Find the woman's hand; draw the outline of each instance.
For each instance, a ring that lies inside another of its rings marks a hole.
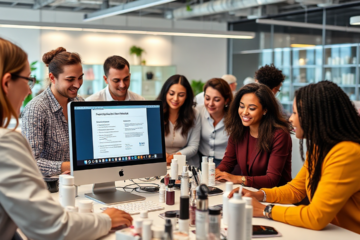
[[[250,191],[246,189],[242,188],[242,196],[250,197],[254,198],[259,201],[262,201],[264,197],[264,193],[262,191],[258,191],[256,192]],[[234,189],[230,192],[230,193],[228,197],[228,198],[232,198],[234,193],[238,193],[239,191],[239,187],[238,187]]]
[[[109,215],[109,216],[111,219],[112,224],[112,228],[114,228],[125,225],[126,227],[130,227],[132,224],[132,222],[133,218],[127,213],[123,211],[113,208],[108,208],[102,213]]]
[[[262,191],[253,192],[245,189],[243,187],[242,192],[242,196],[249,197],[251,197],[252,198],[253,214],[254,217],[264,217],[263,214],[264,208],[265,210],[266,205],[260,203],[259,201],[260,201],[263,199],[264,195]],[[234,193],[238,193],[239,192],[239,188],[236,188],[232,190],[228,197],[231,198],[232,198]]]
[[[239,179],[239,176],[233,175],[226,172],[223,172],[218,169],[216,169],[215,172],[215,180],[218,181],[225,182],[227,181],[235,183],[240,183],[241,179]]]

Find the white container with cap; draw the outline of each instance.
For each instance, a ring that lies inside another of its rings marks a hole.
[[[201,183],[204,184],[208,185],[208,158],[207,156],[203,156],[202,158],[201,169]]]
[[[62,190],[58,190],[61,192],[60,203],[64,208],[68,206],[75,206],[75,204],[76,190],[74,184],[74,177],[69,175],[63,175],[61,181],[61,186],[58,188]]]
[[[78,202],[79,212],[82,213],[93,213],[93,201],[89,200],[81,200]]]
[[[176,159],[172,159],[171,168],[171,172],[170,176],[172,180],[173,179],[177,180],[178,178],[178,160]]]
[[[209,157],[208,170],[209,170],[208,177],[208,186],[215,186],[215,163],[213,161],[213,157]]]
[[[148,211],[146,210],[144,210],[140,212],[140,218],[143,220],[147,220],[148,218]]]
[[[140,236],[142,233],[142,229],[143,219],[139,218],[140,219],[135,219],[133,225],[134,225],[134,229],[135,233],[139,234]]]
[[[148,220],[144,220],[142,224],[142,238],[140,239],[145,240],[151,240],[152,238],[152,232],[151,228],[152,224],[152,221]]]
[[[159,202],[161,203],[165,203],[165,195],[166,189],[165,191],[165,186],[164,184],[160,184],[159,195]]]
[[[158,225],[154,225],[151,227],[153,238],[153,240],[161,240],[164,234],[164,226],[162,225],[163,226]]]
[[[246,216],[245,224],[246,222],[245,233],[245,240],[251,240],[252,238],[253,231],[252,224],[253,213],[252,198],[250,197],[243,197],[243,201],[244,200],[246,204],[245,208]]]
[[[230,240],[245,240],[246,217],[245,210],[245,201],[242,200],[241,192],[242,190],[242,186],[240,186],[240,190],[239,193],[234,193],[233,197],[229,202],[229,207],[228,209],[231,214],[229,214],[228,230],[227,235],[227,239]]]
[[[189,196],[189,179],[188,175],[187,166],[183,166],[183,170],[181,178],[181,192],[180,196]]]
[[[228,226],[229,218],[228,220],[229,215],[228,204],[229,204],[229,200],[228,196],[233,189],[233,183],[231,182],[226,182],[225,191],[223,194],[223,224],[227,226]]]

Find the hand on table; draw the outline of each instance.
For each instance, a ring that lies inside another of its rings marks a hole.
[[[238,183],[238,176],[233,175],[226,172],[223,172],[218,169],[216,169],[215,172],[215,180],[218,181],[223,182],[230,181],[228,182]]]
[[[126,227],[130,227],[132,224],[132,222],[133,218],[127,213],[123,211],[113,208],[109,208],[102,212],[105,214],[109,215],[109,216],[111,219],[112,224],[112,228],[115,228],[124,225],[126,225]]]
[[[264,208],[265,210],[266,205],[260,203],[259,201],[262,201],[264,197],[264,193],[261,191],[253,192],[243,188],[242,191],[242,196],[249,197],[251,197],[252,198],[253,214],[254,217],[264,217],[263,214]],[[238,193],[239,191],[239,187],[234,189],[230,192],[230,193],[228,197],[231,198],[232,198],[234,193]]]

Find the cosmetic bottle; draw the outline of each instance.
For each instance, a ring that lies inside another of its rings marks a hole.
[[[166,192],[164,184],[162,184],[160,185],[159,194],[159,202],[161,203],[165,203],[165,192]]]
[[[245,238],[245,228],[246,224],[245,219],[245,201],[242,200],[241,192],[242,190],[242,186],[240,186],[240,190],[239,193],[234,193],[233,197],[229,202],[229,214],[228,230],[227,235],[227,239],[230,240],[244,240]]]
[[[196,191],[196,185],[194,179],[191,185],[191,192],[190,209],[190,225],[191,227],[195,227],[196,223],[196,194],[197,196]]]
[[[246,220],[245,221],[246,226],[245,227],[245,240],[251,240],[252,238],[253,231],[252,226],[253,211],[252,202],[252,198],[250,197],[243,197],[243,201],[244,200],[246,204],[245,209]]]
[[[176,159],[172,159],[171,168],[171,179],[177,180],[178,178],[178,160]]]
[[[180,199],[180,207],[179,226],[179,231],[184,233],[189,234],[189,200],[190,202],[189,196],[181,196]]]
[[[167,188],[166,195],[166,204],[169,205],[174,205],[175,203],[175,193],[173,189],[173,185],[174,184],[170,183]]]
[[[166,220],[164,234],[163,240],[173,240],[173,233],[171,220],[167,219]]]
[[[208,185],[208,171],[209,173],[208,164],[208,160],[207,156],[203,156],[202,158],[201,171],[201,183],[204,184]]]
[[[68,206],[75,206],[75,197],[76,195],[74,183],[74,178],[73,176],[65,175],[67,176],[62,176],[62,179],[60,184],[59,191],[61,195],[60,198],[60,202],[61,204],[64,208]]]
[[[184,165],[182,174],[181,179],[181,192],[180,196],[189,196],[189,179],[187,169],[186,165],[185,167]]]
[[[223,216],[223,224],[227,226],[228,226],[229,218],[228,220],[229,213],[228,208],[229,200],[228,196],[233,189],[233,183],[231,182],[226,182],[225,191],[223,194],[223,210],[222,208]]]
[[[196,216],[196,239],[199,240],[205,240],[207,239],[208,231],[208,194],[209,190],[207,186],[205,184],[201,184],[197,189]]]
[[[221,207],[217,206],[212,206],[214,207],[209,207],[209,228],[208,226],[209,231],[209,235],[214,235],[211,237],[215,237],[216,239],[220,239],[221,223]]]
[[[208,186],[215,186],[215,163],[213,161],[213,157],[209,157],[208,170],[209,170],[208,177]]]

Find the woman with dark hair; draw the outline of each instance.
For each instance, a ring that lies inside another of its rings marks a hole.
[[[291,157],[292,143],[290,135],[290,128],[289,124],[281,115],[273,93],[268,87],[262,84],[253,83],[244,86],[238,91],[233,102],[230,107],[229,114],[225,121],[225,129],[230,135],[224,157],[220,164],[216,170],[216,179],[222,181],[229,181],[256,188],[282,186],[291,180]],[[241,171],[240,176],[230,174],[237,163]]]
[[[321,230],[331,223],[360,234],[360,166],[359,162],[360,150],[360,118],[354,106],[344,91],[334,83],[327,81],[323,81],[316,84],[311,84],[298,90],[295,94],[293,105],[293,111],[290,120],[295,130],[296,137],[300,139],[300,151],[303,159],[303,142],[305,138],[307,150],[306,159],[302,168],[294,179],[286,185],[278,188],[268,189],[262,189],[256,192],[243,191],[243,195],[253,197],[253,216],[258,217],[265,216],[274,220],[301,227],[317,230]],[[308,206],[291,207],[268,205],[262,205],[259,201],[288,204],[299,202],[307,196],[310,202]],[[232,197],[232,192],[228,197]]]
[[[229,85],[226,81],[220,78],[214,78],[207,81],[204,87],[204,104],[196,107],[199,112],[201,121],[201,135],[199,149],[199,156],[209,156],[214,158],[214,162],[217,167],[220,163],[225,151],[228,141],[229,136],[225,129],[224,120],[225,118],[233,98],[233,94]]]
[[[163,102],[164,120],[165,135],[166,155],[167,163],[170,164],[174,154],[182,155],[186,155],[188,164],[197,167],[200,165],[197,153],[199,145],[201,126],[199,115],[197,110],[193,108],[193,99],[194,97],[192,89],[186,77],[181,75],[173,75],[165,82],[157,99]]]

